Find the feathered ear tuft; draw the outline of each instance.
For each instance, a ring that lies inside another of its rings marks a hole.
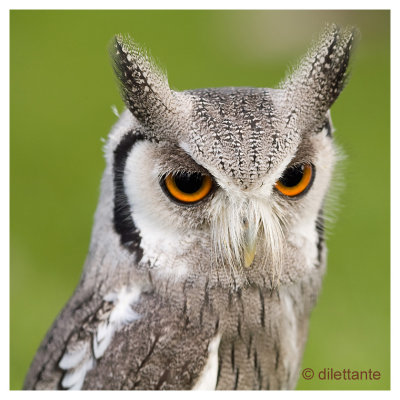
[[[311,129],[315,127],[319,130],[319,124],[323,123],[325,114],[335,101],[344,87],[347,79],[349,61],[356,32],[354,28],[340,28],[335,25],[329,25],[325,30],[317,42],[300,62],[298,67],[294,71],[284,82],[281,86],[285,94],[285,104],[289,108],[284,111],[287,117],[287,125],[295,124],[299,129]]]
[[[113,40],[110,47],[110,52],[113,62],[113,66],[120,83],[122,96],[127,107],[143,126],[148,127],[163,126],[169,114],[177,111],[180,101],[178,93],[171,90],[166,77],[156,65],[144,49],[142,49],[128,36],[117,35]]]

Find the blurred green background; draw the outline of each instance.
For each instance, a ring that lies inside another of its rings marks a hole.
[[[116,118],[111,111],[111,104],[123,109],[106,49],[114,33],[129,33],[140,43],[146,46],[168,72],[170,85],[176,89],[224,86],[247,86],[274,87],[284,78],[289,66],[293,65],[316,37],[326,22],[357,26],[362,35],[354,55],[351,80],[332,110],[336,139],[348,156],[342,167],[344,184],[338,202],[333,205],[335,221],[328,226],[328,270],[319,302],[312,315],[309,337],[302,368],[369,369],[381,371],[382,379],[374,382],[299,380],[298,389],[390,389],[390,254],[389,242],[390,220],[389,199],[390,169],[390,11],[10,11],[11,163],[10,169],[11,197],[10,385],[11,389],[20,389],[31,360],[45,333],[75,288],[86,256],[104,162],[102,154],[102,142]]]

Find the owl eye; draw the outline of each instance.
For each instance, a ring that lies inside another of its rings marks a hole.
[[[289,197],[294,197],[305,193],[311,186],[313,182],[315,174],[315,167],[311,164],[297,164],[286,169],[283,175],[275,184],[276,189],[283,194]]]
[[[210,192],[214,183],[210,176],[199,173],[179,173],[177,174],[168,174],[163,180],[163,186],[166,191],[173,199],[186,204],[195,203],[205,198]]]

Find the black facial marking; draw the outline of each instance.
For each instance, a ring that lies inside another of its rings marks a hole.
[[[113,167],[114,177],[114,228],[120,236],[121,245],[125,247],[131,252],[136,254],[137,262],[139,262],[143,255],[143,250],[140,246],[141,242],[140,232],[133,222],[131,214],[131,209],[125,191],[123,179],[126,161],[130,151],[134,144],[139,141],[144,140],[144,136],[139,132],[135,132],[131,131],[124,136],[114,152],[114,163]]]
[[[318,262],[315,267],[319,268],[321,265],[322,259],[322,255],[324,240],[324,219],[323,212],[322,208],[321,208],[318,214],[318,216],[316,222],[316,229],[318,237],[317,245],[318,257],[317,255]]]
[[[326,129],[327,133],[326,135],[329,137],[332,137],[332,132],[331,125],[328,118],[325,121],[325,123],[323,129]]]

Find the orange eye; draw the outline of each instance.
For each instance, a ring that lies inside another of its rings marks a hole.
[[[174,175],[172,174],[167,175],[164,179],[164,186],[166,191],[173,199],[183,203],[195,203],[205,198],[211,191],[213,184],[212,178],[208,175],[204,175],[200,173],[179,173]]]
[[[289,197],[294,197],[298,195],[303,194],[310,188],[313,182],[315,174],[315,167],[311,164],[300,164],[287,168],[282,177],[276,182],[275,186],[278,191],[285,195]]]

